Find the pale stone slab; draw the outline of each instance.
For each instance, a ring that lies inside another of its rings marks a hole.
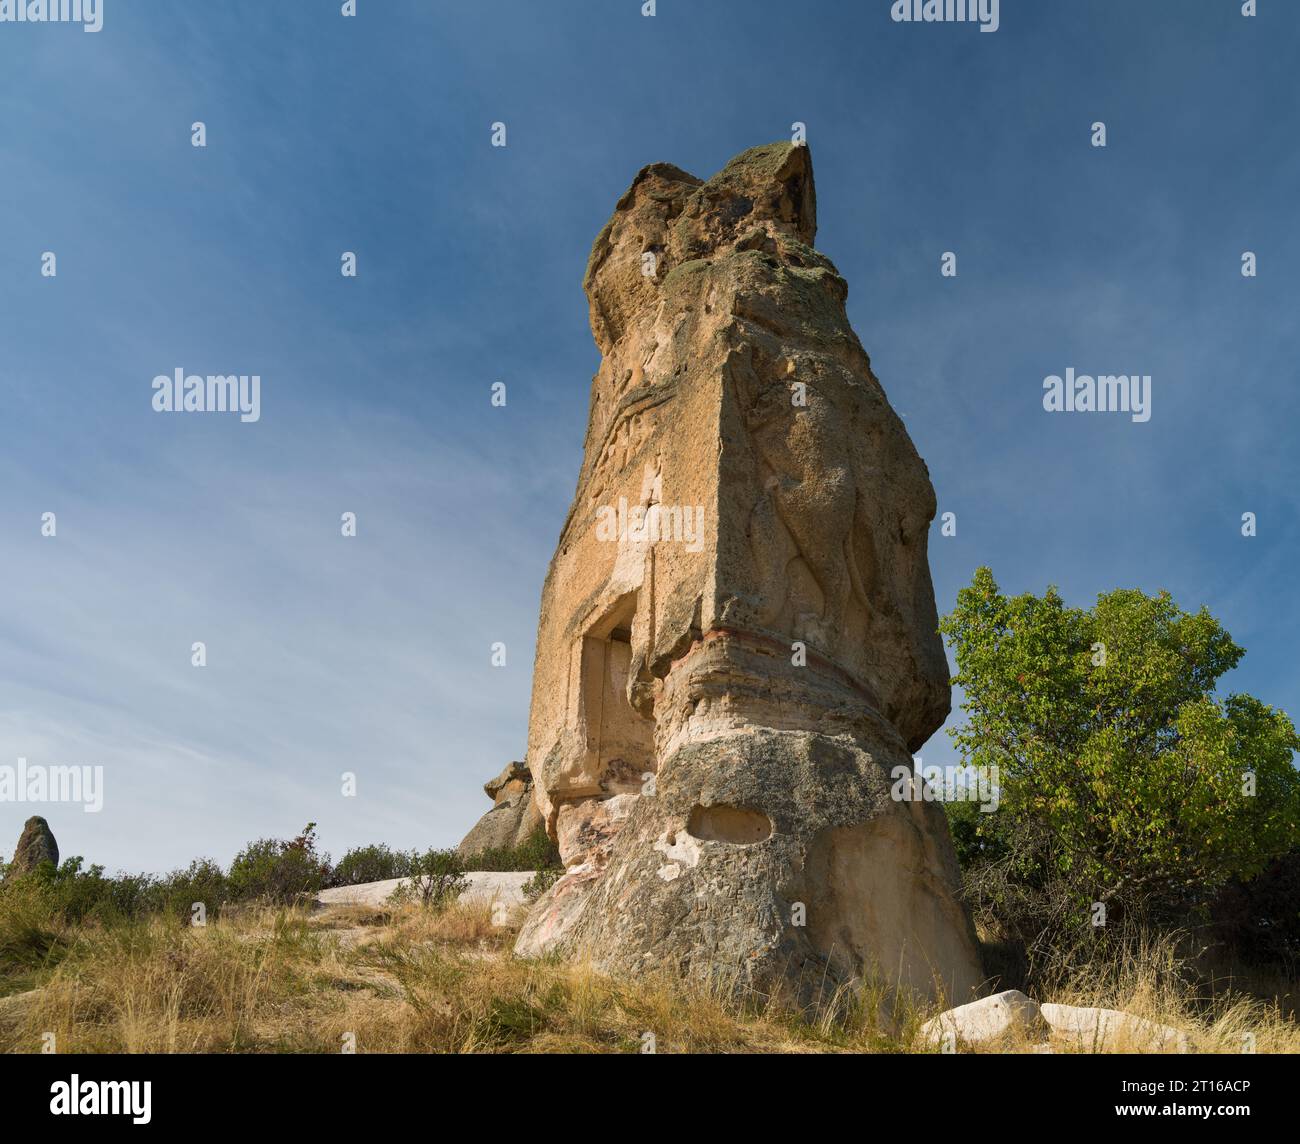
[[[1042,1016],[1051,1028],[1054,1035],[1085,1051],[1097,1052],[1186,1053],[1189,1046],[1187,1035],[1178,1029],[1113,1009],[1074,1006],[1048,1003],[1041,1006]]]
[[[458,900],[467,903],[482,901],[499,902],[510,907],[523,906],[525,902],[523,887],[535,874],[529,871],[479,871],[466,874],[469,884]],[[408,879],[389,879],[374,882],[324,889],[315,896],[322,905],[352,905],[383,906],[396,889],[406,883]]]
[[[1021,991],[1009,990],[950,1009],[927,1022],[920,1028],[921,1043],[932,1046],[942,1044],[945,1036],[952,1034],[960,1044],[982,1045],[1003,1040],[1011,1036],[1046,1035],[1048,1028],[1041,1015],[1039,1005]]]

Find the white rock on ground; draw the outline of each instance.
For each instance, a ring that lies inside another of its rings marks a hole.
[[[1188,1051],[1187,1035],[1177,1029],[1116,1010],[1048,1003],[1041,1006],[1041,1014],[1056,1036],[1069,1041],[1076,1047],[1089,1052],[1184,1053]]]
[[[467,873],[468,885],[458,900],[467,903],[483,901],[501,904],[512,911],[526,904],[522,888],[535,874],[530,871],[513,871],[505,872],[477,871]],[[326,889],[319,892],[315,899],[322,905],[353,905],[382,906],[396,889],[408,879],[388,879],[379,881]]]
[[[1008,990],[949,1010],[928,1021],[921,1027],[920,1036],[924,1043],[932,1045],[941,1044],[946,1033],[954,1033],[958,1041],[970,1044],[983,1044],[1000,1039],[1012,1033],[1046,1035],[1048,1031],[1036,1002],[1018,990]]]

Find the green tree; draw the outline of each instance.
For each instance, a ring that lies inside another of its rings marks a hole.
[[[999,768],[1001,811],[957,824],[962,852],[1004,854],[1022,826],[1037,827],[1051,868],[1065,877],[1080,897],[1104,902],[1175,901],[1204,897],[1231,878],[1247,880],[1300,841],[1300,777],[1291,758],[1300,743],[1289,717],[1248,695],[1215,696],[1215,684],[1245,653],[1206,609],[1184,613],[1165,591],[1154,597],[1125,588],[1101,595],[1092,610],[1070,609],[1052,587],[1042,596],[1003,596],[988,568],[980,568],[940,627],[955,653],[967,722],[950,732],[968,765]]]

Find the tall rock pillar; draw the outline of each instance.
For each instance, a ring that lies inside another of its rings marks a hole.
[[[926,468],[889,403],[845,314],[846,283],[814,245],[816,210],[811,159],[805,146],[774,144],[744,152],[706,183],[666,163],[643,168],[595,241],[585,279],[593,333],[600,349],[579,484],[543,589],[527,756],[539,808],[566,861],[566,873],[533,908],[516,944],[521,956],[563,952],[620,975],[660,969],[741,988],[810,990],[872,974],[894,987],[965,1002],[982,976],[969,919],[956,898],[957,867],[943,812],[934,802],[897,799],[896,772],[945,719],[951,698],[927,560],[927,529],[937,506]]]

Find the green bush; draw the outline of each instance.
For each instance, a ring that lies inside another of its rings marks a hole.
[[[162,913],[188,921],[194,903],[202,901],[211,915],[229,895],[227,880],[219,865],[208,858],[192,861],[187,869],[159,877],[147,874],[121,873],[107,877],[99,864],[83,869],[84,859],[75,855],[61,863],[57,870],[47,865],[20,879],[44,886],[51,910],[65,923],[72,924],[88,920],[108,922]]]
[[[528,885],[534,896],[544,891],[562,871],[557,849],[541,829],[518,847],[493,848],[466,860],[456,850],[396,851],[382,843],[354,848],[334,867],[316,849],[316,825],[310,822],[294,840],[262,839],[248,843],[235,857],[228,872],[212,859],[200,858],[163,876],[121,873],[109,877],[99,865],[86,866],[81,856],[68,857],[57,869],[49,864],[34,872],[0,881],[0,965],[35,965],[57,954],[60,934],[83,921],[107,924],[158,914],[185,924],[191,920],[195,903],[203,903],[208,917],[218,916],[222,903],[260,900],[287,905],[328,885],[347,885],[397,878],[411,879],[399,897],[438,909],[455,900],[468,884],[467,870],[540,871]]]
[[[400,851],[394,851],[384,844],[374,844],[349,850],[335,866],[331,878],[331,886],[346,886],[405,877],[410,874],[410,856]]]
[[[330,874],[328,856],[318,856],[315,846],[315,823],[308,823],[301,835],[291,841],[263,839],[249,843],[232,861],[227,881],[231,898],[236,901],[263,900],[278,904],[288,904],[305,894],[315,894],[327,884]]]
[[[551,888],[550,887],[563,875],[563,869],[550,868],[539,869],[521,888],[524,899],[529,902],[534,902]]]
[[[389,899],[393,904],[415,903],[428,908],[441,909],[453,903],[468,885],[465,861],[455,849],[439,850],[431,849],[423,852],[412,851],[409,856],[410,868],[409,881],[396,889]]]
[[[60,936],[65,925],[49,879],[34,873],[6,878],[0,883],[0,971],[7,975],[34,969],[56,962],[64,951]]]
[[[110,920],[120,917],[133,917],[147,912],[156,906],[156,879],[147,874],[106,877],[102,866],[94,865],[83,869],[84,858],[73,856],[64,860],[57,869],[45,864],[29,876],[45,885],[49,891],[51,905],[66,923],[75,923],[89,919]]]
[[[159,881],[154,894],[157,909],[180,920],[187,921],[192,920],[194,904],[202,902],[209,918],[217,916],[222,903],[232,897],[229,880],[219,864],[212,859],[203,858],[192,861],[186,869],[174,871]]]
[[[544,829],[539,828],[526,841],[515,847],[504,847],[488,848],[466,857],[465,868],[469,870],[502,872],[507,871],[531,871],[563,868],[557,846],[549,838]]]

